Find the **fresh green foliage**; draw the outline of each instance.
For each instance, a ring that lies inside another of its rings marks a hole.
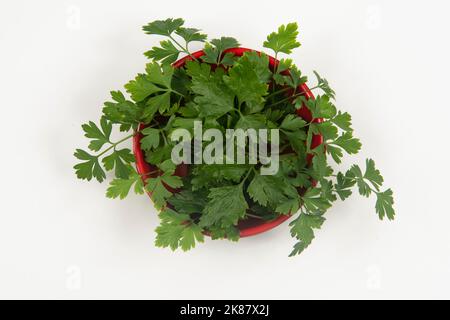
[[[199,117],[212,117],[219,118],[232,110],[234,106],[234,96],[229,87],[227,87],[224,81],[224,72],[219,69],[214,73],[208,64],[201,64],[197,62],[192,62],[187,64],[187,74],[192,77],[192,83],[191,90],[197,96],[193,99],[197,105],[200,112]]]
[[[297,200],[299,197],[296,189],[289,183],[279,177],[275,176],[263,176],[257,173],[254,178],[250,184],[248,188],[248,192],[251,198],[256,202],[263,206],[275,209],[284,204],[288,201],[293,200]]]
[[[168,247],[175,251],[176,249],[180,248],[184,251],[188,251],[195,247],[196,242],[204,242],[204,237],[201,228],[191,220],[190,216],[186,214],[180,214],[170,209],[166,209],[160,214],[161,224],[156,230],[157,236],[155,243],[157,247],[167,248]]]
[[[264,42],[264,47],[267,48],[272,49],[276,54],[280,53],[291,54],[293,49],[300,47],[300,43],[296,40],[299,33],[297,23],[290,23],[287,25],[283,25],[279,27],[278,32],[274,32],[269,35],[266,42]]]
[[[320,76],[318,72],[316,71],[314,71],[317,81],[317,88],[320,88],[326,95],[327,96],[333,99],[335,99],[336,94],[334,90],[330,87],[328,80]]]
[[[134,192],[139,195],[143,194],[144,186],[142,178],[136,171],[132,166],[128,166],[128,170],[133,173],[130,174],[128,179],[116,179],[111,182],[110,186],[107,191],[107,197],[113,199],[119,198],[121,199],[125,199],[129,193],[134,184]]]
[[[153,128],[146,128],[140,132],[145,136],[140,140],[142,150],[146,151],[150,151],[156,149],[157,149],[160,144],[160,130]]]
[[[95,177],[100,183],[106,179],[106,175],[104,170],[100,165],[98,157],[92,155],[81,149],[77,149],[74,155],[77,159],[84,161],[84,162],[77,164],[74,168],[79,179],[91,181]]]
[[[172,160],[167,160],[160,165],[158,175],[155,177],[147,177],[146,182],[145,190],[150,193],[153,200],[157,209],[161,209],[167,204],[167,200],[174,194],[166,188],[168,187],[174,189],[182,188],[183,182],[181,178],[174,175],[175,171],[175,167],[171,161]]]
[[[121,131],[128,131],[132,128],[134,129],[141,120],[143,120],[143,108],[135,103],[126,99],[124,95],[121,91],[112,91],[111,93],[112,101],[105,102],[103,110],[104,117],[113,124],[117,124],[121,126]]]
[[[170,18],[164,21],[155,21],[150,23],[143,27],[143,29],[146,34],[153,35],[171,36],[175,31],[184,25],[184,20],[182,19],[174,19]]]
[[[190,28],[184,28],[184,19],[168,19],[166,20],[161,20],[155,21],[143,27],[144,33],[151,35],[158,35],[168,37],[168,39],[160,42],[160,47],[154,47],[149,51],[145,53],[145,56],[155,61],[159,61],[163,64],[170,64],[176,61],[181,53],[189,54],[189,44],[193,42],[206,42],[207,36],[201,33],[200,29]],[[182,44],[176,39],[175,35],[184,40],[184,45]]]
[[[195,41],[199,42],[203,42],[207,40],[207,35],[201,33],[201,30],[193,28],[179,28],[176,32],[176,34],[183,38],[186,42],[187,43],[193,42]]]
[[[381,220],[383,220],[386,215],[389,220],[394,220],[395,216],[395,213],[393,207],[394,204],[393,193],[391,189],[388,190],[384,192],[378,193],[377,194],[377,200],[376,207],[377,213],[378,213]]]
[[[91,139],[91,142],[88,148],[93,151],[99,151],[105,144],[110,143],[110,138],[112,130],[112,124],[103,116],[100,122],[101,124],[101,130],[95,123],[91,122],[82,126],[83,129],[86,134],[85,135],[86,138]]]
[[[211,226],[215,226],[223,228],[228,228],[237,224],[239,220],[245,218],[246,212],[248,205],[245,199],[243,189],[243,185],[239,183],[239,185],[223,187],[211,189],[208,198],[210,199],[203,211],[203,214],[200,220],[200,226],[206,228]]]
[[[229,66],[233,65],[234,61],[234,55],[231,53],[224,53],[226,50],[238,47],[240,46],[239,42],[235,39],[230,37],[221,37],[223,38],[213,40],[205,46],[204,50],[205,54],[202,58],[203,62],[219,65],[221,64],[225,66]]]
[[[115,170],[115,177],[123,179],[128,179],[130,172],[129,167],[126,165],[134,161],[134,157],[129,149],[122,149],[120,150],[116,150],[110,155],[105,157],[102,161],[105,169],[109,171]]]
[[[225,182],[232,182],[237,183],[241,181],[244,175],[248,172],[249,168],[247,165],[219,165],[200,165],[196,166],[193,170],[193,178],[191,182],[194,190],[207,189],[224,183]]]
[[[290,224],[292,237],[297,240],[290,256],[299,254],[312,244],[316,232],[325,223],[325,214],[337,200],[346,200],[356,191],[364,197],[376,197],[375,211],[381,220],[395,218],[393,190],[383,190],[384,180],[374,161],[368,158],[363,169],[355,163],[346,171],[336,170],[335,165],[341,164],[346,156],[358,154],[362,146],[360,140],[355,137],[350,114],[338,109],[335,104],[335,93],[327,80],[314,71],[318,83],[310,90],[320,90],[315,99],[307,99],[304,85],[308,80],[289,57],[271,65],[268,54],[249,51],[237,57],[231,49],[241,46],[235,38],[226,37],[210,40],[198,29],[185,27],[183,18],[154,21],[143,27],[146,34],[164,37],[159,44],[144,54],[151,60],[142,72],[124,86],[126,91],[112,91],[110,100],[105,102],[100,122],[88,122],[81,127],[88,141],[87,150],[77,149],[74,156],[80,161],[74,167],[78,179],[105,181],[108,171],[114,176],[106,192],[106,197],[124,199],[131,193],[149,194],[160,213],[161,224],[157,229],[156,246],[187,251],[204,241],[204,234],[210,235],[212,239],[226,239],[237,242],[240,237],[239,224],[249,218],[258,219],[263,223],[276,219],[283,215],[296,216]],[[205,129],[213,128],[225,133],[227,129],[278,129],[280,134],[280,170],[274,175],[262,175],[262,161],[255,164],[202,164],[190,165],[185,176],[181,177],[170,157],[175,144],[169,139],[175,129],[184,129],[193,133],[195,121],[200,121]],[[293,49],[300,47],[297,23],[289,23],[267,37],[264,47],[274,51],[277,58],[281,53],[291,54]],[[135,157],[127,146],[121,146],[135,137],[151,169],[139,173],[134,166]],[[189,45],[194,42],[204,43],[203,55],[190,52]],[[298,117],[299,109],[306,109],[313,117]],[[186,56],[186,64],[171,65],[182,55]],[[121,131],[124,138],[114,139]]]
[[[312,242],[315,237],[314,233],[314,229],[320,229],[325,221],[325,220],[322,216],[310,214],[301,213],[299,217],[290,224],[291,228],[291,235],[300,241],[295,245],[293,250],[290,256],[294,256],[302,253]]]
[[[165,40],[160,42],[160,47],[153,47],[149,52],[148,50],[145,54],[146,57],[155,61],[161,61],[162,64],[170,64],[176,61],[180,55],[180,51],[172,42],[168,40]]]

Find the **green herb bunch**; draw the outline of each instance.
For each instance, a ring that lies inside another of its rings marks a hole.
[[[142,73],[125,85],[127,95],[120,91],[111,91],[111,101],[105,102],[102,116],[98,124],[90,122],[82,126],[86,137],[90,140],[89,151],[77,149],[74,156],[81,161],[75,168],[78,178],[89,181],[95,179],[101,183],[106,179],[106,172],[112,171],[115,176],[107,191],[107,197],[124,199],[132,189],[138,194],[149,193],[159,213],[161,223],[157,230],[156,246],[161,247],[180,248],[185,251],[194,248],[197,242],[203,242],[206,233],[214,239],[226,239],[237,241],[239,237],[238,222],[249,218],[270,221],[284,215],[298,214],[290,224],[292,236],[297,240],[291,255],[300,254],[312,243],[315,230],[321,228],[325,220],[324,215],[335,201],[349,198],[355,188],[363,197],[376,196],[376,212],[380,219],[395,219],[393,194],[391,190],[381,190],[384,180],[372,159],[367,159],[365,169],[353,164],[348,171],[335,172],[330,162],[341,164],[344,153],[355,155],[361,150],[361,142],[354,137],[350,115],[337,109],[334,103],[335,93],[330,87],[328,81],[315,72],[317,83],[311,90],[319,90],[315,99],[308,99],[300,87],[307,79],[288,57],[282,58],[271,69],[268,55],[249,51],[239,58],[227,50],[241,46],[236,39],[228,37],[207,41],[207,37],[197,29],[185,28],[183,19],[168,19],[150,23],[142,28],[146,34],[166,37],[159,45],[144,54],[151,60]],[[174,143],[169,139],[173,131],[181,127],[192,132],[195,121],[201,121],[204,128],[227,129],[280,129],[280,169],[275,176],[261,175],[261,165],[219,165],[190,165],[188,175],[184,177],[175,176],[176,166],[170,158]],[[293,49],[299,48],[297,23],[289,23],[267,37],[264,47],[273,51],[277,62],[281,54],[290,55]],[[121,144],[139,134],[143,136],[140,142],[148,163],[157,169],[145,175],[139,174],[134,166],[135,158],[130,149],[121,148]],[[197,59],[191,52],[188,46],[194,42],[204,43],[204,55]],[[312,115],[311,121],[298,117],[297,110],[306,107]],[[189,56],[188,62],[180,69],[172,65],[181,55]],[[111,136],[114,128],[125,134],[123,139],[112,141]],[[323,143],[317,147],[311,146],[314,135],[323,136]]]

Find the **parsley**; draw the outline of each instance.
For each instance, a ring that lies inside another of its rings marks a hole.
[[[143,71],[124,86],[125,91],[112,91],[110,100],[105,102],[99,122],[90,121],[81,127],[88,141],[86,150],[76,149],[74,156],[79,160],[73,169],[80,180],[104,182],[109,171],[114,176],[106,192],[107,198],[124,200],[130,193],[149,194],[158,210],[161,222],[156,231],[156,246],[187,251],[204,241],[205,232],[213,239],[240,240],[239,223],[249,218],[270,221],[284,215],[296,215],[290,225],[292,237],[296,240],[291,257],[301,253],[312,244],[315,234],[324,224],[326,214],[336,201],[349,199],[356,190],[362,197],[375,197],[375,212],[381,220],[395,218],[394,197],[391,189],[383,189],[384,179],[372,159],[366,159],[365,169],[355,164],[345,171],[336,170],[346,156],[359,154],[362,144],[354,135],[351,115],[335,106],[336,94],[327,79],[314,72],[317,83],[310,90],[320,90],[315,99],[307,99],[300,85],[309,81],[289,57],[282,59],[271,68],[268,54],[249,51],[238,58],[229,50],[240,46],[239,41],[228,36],[210,40],[199,29],[186,27],[184,19],[170,19],[153,21],[142,28],[146,34],[163,37],[159,46],[155,46],[144,54],[151,60]],[[262,163],[241,165],[207,164],[190,165],[187,176],[179,177],[170,156],[175,145],[169,138],[175,129],[185,129],[192,133],[196,121],[203,123],[204,128],[213,128],[223,132],[229,129],[278,129],[280,133],[280,170],[273,176],[262,176]],[[264,47],[272,50],[277,58],[280,54],[291,54],[294,49],[300,47],[298,25],[292,23],[282,26],[267,37]],[[135,156],[124,144],[137,135],[141,136],[140,147],[153,171],[146,174],[139,174],[134,166]],[[204,55],[199,59],[191,53],[189,47],[193,42],[204,43]],[[176,69],[171,65],[183,55],[191,57],[184,67]],[[301,119],[297,114],[299,108],[307,108],[313,119]],[[314,135],[322,135],[323,144],[313,148]],[[115,140],[116,135],[124,136]]]
[[[239,106],[241,106],[245,103],[250,110],[261,111],[265,101],[264,97],[268,94],[268,86],[267,82],[269,77],[266,75],[269,71],[269,59],[265,56],[260,57],[252,53],[246,53],[234,66],[229,72],[229,75],[223,77],[224,81],[238,99],[239,101]]]
[[[95,177],[100,183],[106,179],[106,175],[104,171],[99,162],[98,157],[92,155],[81,149],[77,149],[74,156],[78,159],[86,162],[78,163],[74,168],[79,179],[91,181]]]
[[[153,128],[147,128],[141,131],[141,133],[145,136],[140,140],[142,150],[146,151],[150,151],[156,149],[160,144],[160,130]]]
[[[243,185],[240,184],[235,186],[230,186],[211,189],[208,198],[210,199],[203,211],[203,214],[200,220],[200,226],[203,227],[217,226],[223,228],[228,228],[237,224],[239,220],[245,217],[248,206],[244,196]]]
[[[335,95],[336,95],[335,91],[331,88],[327,79],[321,77],[317,71],[314,71],[314,73],[316,77],[318,83],[316,87],[322,90],[326,95],[327,96],[333,99],[335,99]]]
[[[176,61],[181,53],[185,53],[190,55],[189,48],[189,44],[192,42],[204,42],[208,36],[201,34],[200,30],[193,28],[187,28],[183,27],[185,23],[183,19],[168,19],[166,20],[161,20],[155,21],[143,27],[144,33],[151,35],[158,35],[168,37],[169,39],[160,42],[160,47],[154,47],[149,51],[145,53],[145,56],[155,61],[160,61],[164,64],[170,64]],[[183,45],[175,38],[175,34],[184,40],[185,44]]]
[[[169,19],[162,21],[155,21],[150,23],[143,27],[143,29],[146,34],[153,35],[171,36],[176,30],[184,25],[184,20],[179,18],[180,19],[175,19],[169,18]]]
[[[299,33],[298,31],[298,27],[297,23],[290,23],[287,25],[283,25],[279,27],[278,32],[274,32],[269,35],[266,42],[264,42],[264,47],[267,48],[272,49],[277,56],[280,53],[291,54],[293,49],[300,47],[300,43],[296,40]]]
[[[139,195],[143,194],[144,187],[142,177],[137,173],[135,169],[130,166],[128,168],[131,173],[128,179],[116,179],[111,182],[110,186],[107,191],[106,196],[109,198],[114,199],[118,198],[125,199],[128,195],[134,184],[134,192]]]
[[[232,53],[228,53],[224,54],[226,50],[239,47],[239,43],[236,39],[229,37],[224,37],[212,40],[210,44],[208,42],[204,50],[205,54],[202,58],[203,62],[210,63],[208,64],[213,64],[229,66],[233,65],[234,61],[234,56]]]
[[[218,118],[233,110],[234,104],[234,96],[229,87],[227,87],[224,81],[224,73],[220,68],[213,72],[209,65],[193,62],[187,64],[187,72],[192,78],[192,91],[197,95],[194,100],[200,111],[199,117],[214,117]]]
[[[184,251],[187,251],[195,247],[196,242],[204,242],[204,237],[201,228],[190,220],[189,215],[181,214],[169,209],[166,209],[160,214],[161,224],[156,230],[157,236],[155,243],[157,247],[165,248],[169,247],[173,250],[180,248]]]
[[[325,219],[321,216],[302,213],[299,217],[290,224],[291,228],[291,235],[300,241],[295,245],[293,250],[290,256],[294,256],[302,253],[312,242],[315,237],[314,233],[314,229],[320,229],[325,221]]]
[[[257,174],[254,179],[253,179],[248,188],[248,192],[251,198],[264,207],[277,208],[285,209],[283,205],[289,200],[298,198],[298,194],[296,190],[293,186],[282,179],[276,176],[264,176]]]

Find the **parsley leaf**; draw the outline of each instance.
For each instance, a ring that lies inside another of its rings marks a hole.
[[[248,206],[243,193],[243,184],[223,187],[211,189],[210,193],[208,197],[210,199],[206,206],[200,219],[200,226],[205,228],[216,225],[223,228],[227,228],[236,225],[240,219],[245,217]]]
[[[104,117],[102,117],[100,123],[101,129],[93,122],[91,121],[87,124],[83,125],[82,128],[85,133],[85,137],[92,140],[88,148],[93,151],[99,151],[106,144],[111,143],[110,138],[112,130],[112,124]]]
[[[191,221],[189,215],[179,214],[171,209],[167,209],[160,213],[161,225],[156,229],[157,237],[155,243],[157,247],[165,248],[169,247],[174,251],[180,247],[184,252],[195,248],[196,242],[203,243],[204,241],[204,237],[202,231],[202,229]]]
[[[276,208],[282,204],[290,199],[294,199],[298,198],[298,194],[296,189],[292,186],[282,179],[276,176],[265,176],[257,174],[252,181],[248,187],[248,192],[251,198],[258,203],[265,207],[270,206],[268,207]]]
[[[364,179],[364,177],[362,171],[360,167],[356,165],[353,165],[346,175],[347,176],[351,178],[355,179],[356,183],[357,183],[360,195],[367,197],[371,196],[371,189],[370,187]]]
[[[119,198],[124,200],[128,195],[130,191],[134,184],[134,189],[135,193],[139,195],[144,193],[144,186],[142,178],[136,171],[136,170],[129,166],[129,170],[131,173],[128,179],[116,179],[111,182],[106,194],[107,197],[113,199]]]
[[[173,67],[169,65],[165,65],[161,66],[156,63],[149,63],[146,67],[147,77],[149,81],[161,87],[165,90],[170,91],[172,90],[172,82],[174,71]]]
[[[357,154],[360,150],[362,146],[362,145],[359,140],[359,139],[353,137],[351,132],[345,132],[337,139],[331,143],[330,144],[336,145],[340,147],[345,150],[348,154]]]
[[[239,229],[234,226],[224,228],[216,226],[211,226],[208,231],[210,232],[211,238],[212,240],[225,239],[235,242],[239,241],[240,237],[240,234]]]
[[[206,64],[200,64],[197,62],[191,62],[187,64],[187,72],[192,78],[192,90],[197,96],[195,99],[200,111],[200,117],[213,117],[218,118],[224,115],[233,109],[234,105],[234,95],[223,81],[223,72],[220,68],[216,72],[211,71],[211,67]]]
[[[375,162],[371,159],[366,159],[366,170],[363,175],[361,168],[357,165],[353,165],[349,171],[347,172],[346,176],[355,180],[359,188],[359,192],[362,196],[369,197],[373,191],[378,194],[378,192],[383,184],[384,180],[379,171],[375,166]],[[375,190],[372,190],[368,182],[370,182],[374,186]]]
[[[310,245],[315,237],[314,233],[314,229],[320,229],[325,221],[324,217],[318,215],[302,214],[290,224],[291,228],[291,235],[300,241],[295,245],[293,250],[290,256],[292,257],[300,254]]]
[[[240,58],[229,72],[229,76],[224,76],[224,80],[227,85],[235,94],[238,98],[240,105],[246,103],[250,110],[254,110],[259,111],[263,108],[263,104],[265,100],[263,97],[267,95],[268,91],[268,86],[266,77],[262,69],[258,74],[255,68],[260,63],[254,54],[247,53],[242,57]],[[259,59],[263,60],[262,65],[265,66],[266,71],[269,72],[269,59],[265,56]]]
[[[308,212],[318,212],[323,213],[327,211],[331,206],[329,199],[322,197],[322,191],[321,189],[316,187],[317,188],[312,188],[307,191],[301,198],[303,202],[303,204],[305,208]]]
[[[241,181],[243,176],[248,172],[250,166],[244,165],[220,165],[216,164],[214,165],[200,165],[195,167],[193,171],[193,176],[192,180],[193,190],[198,190],[204,188],[208,188],[212,186],[217,186],[225,181],[229,181],[237,183]]]
[[[329,86],[329,82],[324,78],[321,77],[318,72],[314,71],[314,73],[316,77],[318,82],[317,87],[321,89],[326,95],[330,97],[334,100],[336,95],[334,90]]]
[[[177,29],[176,34],[180,36],[188,43],[196,41],[197,42],[202,42],[206,41],[207,37],[207,35],[203,34],[201,34],[199,29],[191,28],[181,28],[181,27]]]
[[[147,178],[146,183],[145,189],[150,193],[151,197],[154,202],[155,206],[159,209],[163,208],[166,204],[167,200],[172,196],[172,192],[171,192],[166,188],[169,187],[175,189],[181,188],[183,185],[183,181],[179,176],[175,176],[174,174],[176,166],[172,162],[171,160],[168,160],[159,165],[159,167],[163,173],[159,176],[154,178]]]
[[[228,66],[235,64],[233,59],[234,55],[231,53],[227,53],[223,55],[224,51],[229,49],[236,48],[240,46],[239,42],[235,39],[230,37],[221,37],[223,38],[211,40],[211,44],[206,45],[204,50],[205,54],[202,58],[203,61],[207,63],[220,65],[221,64]]]
[[[242,115],[237,123],[235,127],[235,129],[241,129],[245,130],[252,129],[263,129],[268,128],[266,124],[267,120],[264,115],[260,114],[253,114],[249,115]]]
[[[376,190],[379,190],[381,186],[382,186],[384,182],[384,178],[381,175],[380,171],[376,168],[374,160],[370,159],[366,159],[366,171],[364,175],[364,178],[368,180],[374,186]]]
[[[104,103],[103,113],[106,119],[107,119],[113,123],[131,126],[137,124],[141,120],[142,112],[141,108],[134,103],[126,99],[122,92],[118,91],[112,91],[111,94],[113,101]]]
[[[160,143],[160,132],[158,129],[152,128],[147,128],[141,131],[141,132],[144,136],[141,140],[141,146],[142,150],[147,151],[158,148]]]
[[[76,170],[76,174],[79,179],[90,181],[94,178],[101,183],[106,179],[106,175],[99,162],[98,157],[92,155],[81,149],[77,149],[74,155],[76,158],[85,162],[75,165],[74,168]]]
[[[337,193],[342,201],[346,200],[348,198],[352,195],[352,191],[350,190],[356,183],[356,181],[347,176],[340,172],[337,176],[337,182],[335,186],[336,193]]]
[[[111,171],[115,169],[115,177],[122,179],[128,179],[130,174],[130,170],[127,164],[135,161],[134,156],[129,149],[124,149],[120,150],[116,150],[110,155],[106,157],[102,160],[104,166],[107,171]]]
[[[319,134],[323,136],[323,140],[326,142],[330,140],[334,140],[338,138],[339,132],[338,134],[338,129],[331,123],[327,121],[328,122],[317,123],[313,123],[311,126],[311,130],[312,130],[314,134]]]
[[[340,110],[337,115],[332,119],[331,120],[334,124],[340,128],[345,131],[352,132],[353,130],[351,126],[352,125],[351,120],[352,120],[351,115],[347,113],[342,113]]]
[[[175,209],[178,212],[184,214],[197,214],[201,213],[206,205],[207,201],[207,193],[204,189],[199,191],[195,191],[185,190],[172,196],[168,201]]]
[[[336,114],[337,110],[333,103],[331,102],[329,97],[325,95],[321,96],[317,96],[315,100],[310,99],[309,101],[308,99],[307,105],[310,109],[312,113],[314,118],[322,118],[329,119],[333,118]]]
[[[329,177],[333,174],[333,170],[329,165],[325,154],[323,145],[320,146],[314,150],[313,167],[314,170],[312,174],[316,180],[319,180],[325,177]]]
[[[158,92],[162,91],[163,89],[157,86],[150,81],[147,75],[139,74],[136,78],[125,85],[126,91],[130,94],[132,99],[136,102],[140,102],[144,100],[151,95]]]
[[[178,19],[174,19],[170,18],[165,20],[160,20],[152,22],[143,27],[143,30],[146,34],[153,35],[171,36],[175,31],[184,25],[184,20],[180,18]]]
[[[222,37],[219,39],[215,39],[211,41],[211,44],[220,52],[222,52],[229,49],[239,47],[240,45],[238,41],[234,38],[230,37]]]
[[[166,64],[170,64],[174,63],[178,59],[180,52],[180,51],[172,42],[168,40],[165,40],[160,42],[160,47],[154,47],[150,50],[143,54],[147,57],[147,58],[152,59],[155,61],[161,61],[161,63]]]
[[[388,189],[387,191],[379,193],[377,195],[376,210],[379,215],[381,221],[382,220],[383,220],[386,215],[389,220],[394,220],[395,216],[395,212],[393,207],[394,203],[393,193],[391,189]]]
[[[151,164],[156,165],[157,165],[171,158],[172,147],[170,145],[166,144],[164,145],[159,147],[146,154],[146,161]]]
[[[287,200],[277,206],[275,211],[282,214],[289,215],[296,214],[300,208],[300,202],[298,197],[296,198]]]
[[[173,67],[165,65],[161,67],[156,63],[149,63],[146,68],[147,74],[141,74],[124,86],[131,95],[132,99],[137,102],[141,102],[150,97],[145,104],[142,117],[147,123],[151,121],[155,113],[158,111],[162,114],[171,108],[171,93],[175,93],[182,96],[182,95],[172,89],[172,80],[174,72]],[[157,93],[157,96],[151,96]]]
[[[149,192],[152,199],[154,203],[156,208],[159,209],[163,208],[166,204],[167,199],[169,199],[172,195],[172,193],[168,190],[167,189],[164,183],[166,182],[164,178],[160,175],[159,177],[147,179],[145,189]],[[167,179],[167,175],[165,178]]]
[[[287,25],[283,25],[279,27],[278,32],[274,32],[269,35],[267,39],[264,43],[264,47],[267,48],[272,49],[276,54],[280,53],[291,54],[293,49],[300,47],[301,44],[297,41],[297,37],[299,33],[298,31],[298,27],[297,23],[290,23]]]
[[[336,147],[332,145],[327,145],[326,150],[327,154],[331,155],[331,156],[336,163],[338,164],[342,163],[342,159],[344,155],[342,149],[338,147]]]

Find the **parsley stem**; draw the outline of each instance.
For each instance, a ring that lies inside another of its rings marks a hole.
[[[173,93],[178,95],[183,98],[186,97],[184,95],[175,90],[171,89],[170,91]]]
[[[369,184],[367,184],[368,187],[374,194],[378,194],[382,193],[377,190],[373,189]],[[343,175],[343,178],[346,180],[352,181],[356,181],[356,179],[347,177],[348,176]],[[333,175],[331,176],[337,178],[337,175]],[[335,190],[335,187],[332,188]],[[365,180],[364,177],[363,180]]]
[[[182,46],[173,36],[169,36],[170,39],[177,45],[181,48],[182,52],[183,52],[189,55],[194,61],[198,61],[188,50],[188,49]]]
[[[252,218],[258,219],[260,220],[264,220],[262,217],[255,215],[247,213],[246,212],[246,216]]]
[[[266,107],[270,108],[281,104],[289,101],[294,98],[298,97],[306,93],[307,92],[304,91],[297,93],[291,96],[281,100],[275,103],[268,106]],[[316,86],[310,89],[311,91],[316,89],[321,88],[318,86]],[[274,94],[276,94],[275,92]]]
[[[248,169],[248,171],[242,182],[240,184],[241,186],[246,182],[250,175],[255,169],[253,166],[249,171]]]
[[[271,108],[279,105],[290,101],[292,99],[300,96],[304,94],[306,92],[302,92],[297,94],[296,94],[281,100],[275,103],[268,106],[268,108]]]
[[[282,89],[275,92],[274,92],[268,96],[267,95],[267,99],[269,99],[277,95],[288,91],[292,89],[291,87],[287,87],[287,88]]]
[[[275,55],[275,59],[276,63],[275,64],[275,68],[274,73],[277,74],[278,72],[279,66],[280,64],[278,60],[278,52],[276,52]]]
[[[134,134],[129,135],[115,143],[112,143],[111,146],[96,156],[96,158],[99,158],[105,154],[109,151],[116,148],[118,145],[130,139],[135,136],[136,133],[132,133]]]
[[[153,171],[148,173],[142,174],[138,174],[142,177],[144,177],[152,175],[158,173],[160,173],[160,170],[155,170],[157,171]]]
[[[168,142],[168,140],[165,134],[163,129],[161,129],[160,132],[162,136],[165,143],[165,145],[166,145],[170,144]]]

